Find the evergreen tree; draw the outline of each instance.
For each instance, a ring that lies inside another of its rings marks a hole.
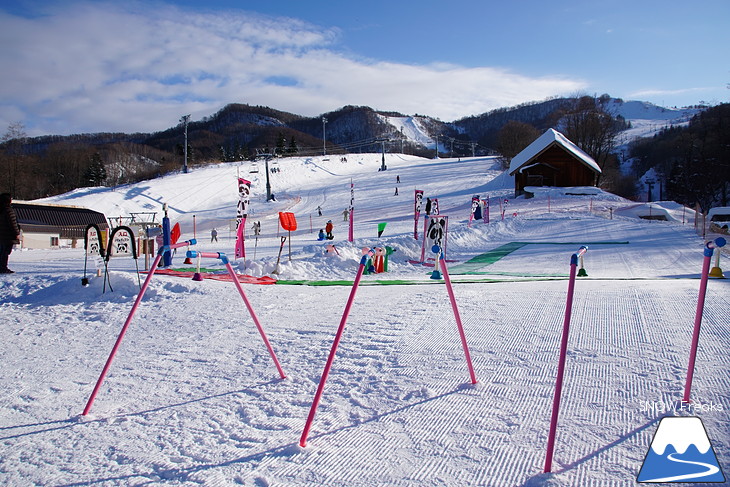
[[[90,186],[102,186],[107,178],[107,173],[100,154],[96,151],[90,159],[90,162],[84,174],[84,180],[90,184]]]
[[[284,136],[283,133],[279,132],[277,139],[276,148],[276,154],[280,155],[284,155],[285,153],[285,145],[286,141]]]
[[[292,136],[289,143],[288,154],[294,155],[297,154],[299,150],[296,141],[294,137]]]

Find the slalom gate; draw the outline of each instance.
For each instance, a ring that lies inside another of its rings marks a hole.
[[[584,274],[578,273],[577,276],[586,275],[583,266],[583,257],[588,247],[582,246],[579,251],[571,256],[570,265],[570,272],[559,357],[559,359],[548,440],[543,473],[551,472],[553,455],[554,450],[566,358],[573,299],[578,262]],[[682,402],[691,403],[691,390],[700,332],[701,323],[712,256],[714,252],[719,252],[721,247],[726,246],[726,240],[720,237],[706,243],[703,250],[704,258],[700,278],[700,284],[687,374]]]
[[[345,308],[317,389],[298,445],[305,448],[311,426],[315,416],[339,344],[362,276],[369,258],[373,257],[374,249],[364,249],[353,285],[346,303]],[[477,380],[472,363],[466,339],[448,271],[446,266],[443,249],[435,245],[432,250],[438,255],[436,269],[440,261],[443,272],[443,276],[456,321],[472,384],[476,384]],[[440,275],[435,274],[439,270],[435,270],[432,278],[440,279]]]
[[[154,275],[158,265],[165,255],[169,254],[174,248],[188,247],[196,244],[196,240],[192,239],[184,242],[167,245],[161,247],[156,257],[126,320],[99,377],[90,397],[82,414],[84,416],[88,414],[111,365],[126,332],[139,305]],[[188,250],[187,257],[194,258],[215,258],[221,260],[225,265],[237,290],[241,296],[265,344],[281,378],[287,378],[265,333],[236,275],[225,254],[218,252],[200,252]]]
[[[697,349],[699,340],[700,330],[705,299],[711,259],[715,251],[720,252],[720,248],[726,244],[726,240],[722,237],[719,237],[714,240],[706,243],[703,254],[704,254],[703,264],[695,318],[692,342],[690,350],[688,369],[684,392],[683,401],[689,403]]]

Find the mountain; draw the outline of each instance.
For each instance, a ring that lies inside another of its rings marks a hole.
[[[444,122],[426,115],[407,115],[395,112],[378,111],[365,106],[348,106],[314,117],[306,117],[266,107],[236,103],[227,105],[213,115],[189,123],[187,129],[188,161],[191,165],[250,159],[260,154],[306,155],[387,151],[427,157],[439,154],[455,157],[495,155],[496,135],[508,121],[518,121],[530,124],[541,131],[560,124],[561,117],[576,103],[577,98],[556,98],[549,100],[505,108],[451,122]],[[9,165],[12,176],[3,191],[8,190],[23,199],[35,199],[95,184],[86,177],[90,160],[102,158],[109,175],[106,184],[112,186],[139,181],[177,170],[183,166],[185,138],[183,127],[179,125],[153,134],[127,134],[109,133],[38,137],[11,141],[0,147],[6,157],[0,157],[0,165]],[[603,95],[598,100],[628,128],[621,136],[620,144],[649,135],[665,127],[685,124],[700,110],[671,110],[643,102],[626,102]],[[49,175],[48,167],[55,170]]]

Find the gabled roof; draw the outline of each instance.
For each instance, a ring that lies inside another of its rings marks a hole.
[[[582,163],[589,167],[597,173],[601,173],[602,171],[594,159],[577,146],[561,133],[551,128],[550,128],[513,158],[510,164],[509,171],[509,175],[513,175],[523,166],[531,162],[538,156],[551,147],[556,145],[561,147],[571,154]]]
[[[10,204],[15,210],[18,222],[21,228],[25,226],[42,227],[61,227],[76,226],[83,227],[91,223],[107,226],[106,217],[101,213],[85,208],[68,206],[48,205],[42,205],[27,203],[18,203],[14,202]]]

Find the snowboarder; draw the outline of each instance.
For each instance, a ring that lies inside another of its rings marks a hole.
[[[326,238],[329,240],[335,239],[334,238],[332,231],[333,233],[333,224],[331,220],[328,220],[328,221],[325,227],[326,234]]]
[[[319,230],[318,239],[320,241],[322,241],[326,239],[326,236],[323,229],[321,229]]]
[[[217,236],[218,234],[216,229],[214,227],[211,231],[211,243],[214,241],[218,242]]]
[[[398,193],[398,188],[396,185],[395,189],[394,196],[396,196],[400,193]]]
[[[346,209],[342,212],[343,214],[343,221],[348,221],[349,215],[349,211],[350,210]]]

